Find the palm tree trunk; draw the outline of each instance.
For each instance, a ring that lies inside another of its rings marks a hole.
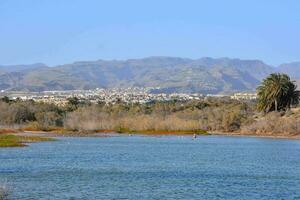
[[[287,106],[287,110],[290,110],[291,108],[291,101],[289,99]]]
[[[278,109],[278,103],[276,98],[275,100],[275,110],[277,113]]]

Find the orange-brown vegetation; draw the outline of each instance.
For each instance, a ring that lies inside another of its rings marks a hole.
[[[177,101],[159,102],[153,102],[145,104],[128,104],[120,102],[115,104],[107,104],[102,103],[96,104],[85,103],[60,107],[50,104],[39,103],[28,101],[0,102],[0,127],[17,127],[21,130],[26,131],[46,131],[61,134],[73,134],[74,132],[79,134],[100,132],[105,133],[109,132],[155,134],[204,134],[208,132],[236,133],[258,135],[300,135],[300,110],[294,109],[284,112],[273,112],[266,114],[256,112],[255,102],[244,102],[225,98],[221,99],[211,98],[203,100],[181,102]],[[14,131],[13,129],[2,129],[2,133],[6,133]]]
[[[0,134],[7,134],[12,133],[16,133],[19,131],[15,129],[6,128],[4,129],[0,129]]]

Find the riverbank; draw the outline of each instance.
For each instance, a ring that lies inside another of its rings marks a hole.
[[[300,134],[296,135],[285,134],[279,135],[281,134],[277,135],[277,134],[275,135],[271,133],[267,134],[253,134],[238,132],[209,132],[209,134],[214,135],[227,136],[246,137],[255,137],[264,138],[281,139],[289,139],[300,140]]]
[[[52,141],[52,138],[59,137],[106,137],[126,135],[134,135],[157,136],[191,136],[195,135],[201,136],[212,135],[242,137],[257,137],[262,138],[285,139],[291,139],[300,140],[300,134],[296,135],[286,134],[277,134],[275,135],[270,133],[268,134],[253,134],[238,132],[231,132],[213,131],[209,132],[203,131],[197,130],[199,131],[128,131],[124,130],[120,131],[108,130],[84,131],[75,131],[65,130],[61,129],[60,131],[22,131],[18,130],[10,129],[11,130],[10,134],[7,130],[5,134],[0,134],[0,141],[2,136],[7,135],[13,135],[19,137],[15,139],[21,142],[16,146],[27,146],[23,143],[34,142]]]
[[[63,129],[57,129],[50,131],[26,131],[23,133],[28,133],[41,134],[45,136],[59,136],[66,137],[70,136],[75,137],[102,137],[113,134],[117,134],[122,135],[126,134],[131,135],[138,135],[161,136],[170,135],[179,136],[192,136],[196,134],[200,136],[211,135],[233,136],[250,137],[257,137],[285,139],[300,139],[300,134],[291,134],[287,133],[283,134],[266,133],[256,134],[246,133],[241,131],[239,132],[237,131],[233,132],[215,131],[193,130],[180,130],[176,131],[164,130],[147,130],[133,131],[128,129],[124,129],[112,130],[107,129],[91,131],[74,131]]]

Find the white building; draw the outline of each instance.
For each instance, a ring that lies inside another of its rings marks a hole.
[[[255,93],[236,93],[230,96],[231,99],[240,100],[253,100],[257,99],[257,94]]]

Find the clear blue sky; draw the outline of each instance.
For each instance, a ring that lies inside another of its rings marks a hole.
[[[280,63],[300,60],[300,0],[292,0],[192,0],[89,0],[0,0],[0,64],[24,64],[42,62],[51,65],[62,64],[82,60],[139,58],[150,56],[176,56],[194,58],[198,58],[206,56],[213,57],[230,57],[246,59],[261,59],[270,64],[276,65]]]

